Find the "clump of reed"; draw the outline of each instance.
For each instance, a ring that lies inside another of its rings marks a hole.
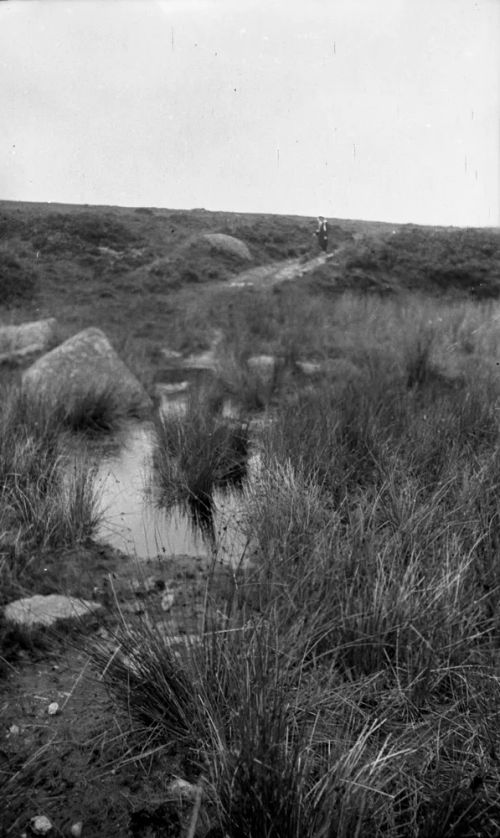
[[[155,436],[154,457],[155,478],[164,502],[168,504],[191,499],[210,509],[214,489],[239,485],[245,475],[249,444],[248,424],[243,421],[223,417],[220,412],[220,401],[212,398],[210,393],[202,391],[189,399],[185,415],[164,416],[159,412],[155,418]]]
[[[93,436],[105,433],[117,433],[127,421],[144,417],[144,404],[139,397],[126,400],[120,388],[108,384],[90,383],[87,387],[74,392],[64,384],[49,403],[45,405],[43,396],[30,395],[38,409],[48,411],[52,420],[71,432]]]

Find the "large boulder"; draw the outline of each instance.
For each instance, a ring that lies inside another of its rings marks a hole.
[[[6,325],[0,326],[0,364],[9,363],[19,363],[31,356],[45,352],[53,345],[56,339],[57,323],[55,317],[41,320],[22,323],[18,325]]]
[[[226,234],[214,233],[206,233],[201,236],[201,240],[207,242],[212,249],[228,255],[235,256],[244,261],[251,261],[252,257],[248,246],[241,240],[235,237]]]
[[[23,373],[22,382],[24,391],[29,395],[35,396],[45,402],[57,406],[64,400],[65,408],[70,412],[72,402],[76,403],[83,398],[108,394],[121,405],[123,413],[133,413],[138,414],[150,408],[151,402],[142,385],[119,357],[104,333],[99,329],[90,327],[73,336],[40,358]]]

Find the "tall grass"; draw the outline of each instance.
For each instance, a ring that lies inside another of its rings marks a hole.
[[[249,443],[248,425],[244,422],[226,419],[218,412],[219,402],[211,400],[209,393],[202,392],[192,396],[188,403],[186,414],[182,416],[165,416],[158,412],[155,421],[155,444],[154,453],[155,477],[165,503],[169,504],[184,500],[194,500],[209,510],[214,489],[240,483],[245,474]]]
[[[212,591],[214,610],[225,612],[226,626],[211,622],[211,599],[208,595],[205,628],[198,641],[175,647],[167,627],[144,626],[136,635],[125,622],[119,638],[127,657],[116,656],[106,670],[111,684],[125,700],[166,746],[176,742],[185,757],[185,774],[203,784],[206,810],[223,835],[332,837],[360,835],[417,838],[500,834],[498,715],[500,711],[498,538],[500,471],[497,385],[490,373],[464,361],[458,377],[441,368],[439,359],[451,352],[476,355],[462,346],[463,323],[453,311],[441,330],[429,331],[427,311],[420,311],[412,334],[400,323],[409,316],[401,307],[385,328],[370,308],[368,314],[379,327],[378,356],[361,378],[343,387],[325,377],[319,385],[283,397],[263,441],[263,469],[247,491],[246,533],[250,547],[249,564],[234,575],[234,596]],[[392,347],[380,339],[393,327],[397,337]]]
[[[0,408],[0,575],[2,583],[2,600],[21,589],[31,590],[40,573],[41,557],[46,551],[84,542],[90,538],[99,521],[92,466],[83,455],[72,466],[63,426],[55,415],[14,388],[4,392]]]

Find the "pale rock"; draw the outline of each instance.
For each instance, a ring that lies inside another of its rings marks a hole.
[[[76,402],[87,394],[108,392],[131,412],[140,413],[151,407],[151,401],[140,383],[119,357],[104,333],[96,328],[87,328],[67,340],[40,358],[23,373],[22,382],[25,391],[52,404],[59,404],[63,400],[70,411],[72,402]]]
[[[207,242],[214,250],[236,256],[245,261],[251,261],[252,256],[248,247],[245,242],[235,237],[226,234],[214,233],[206,233],[201,236],[201,240]]]
[[[310,376],[318,374],[323,371],[323,365],[319,362],[314,362],[302,361],[298,360],[300,361],[296,361],[296,365],[297,369],[305,375]]]
[[[57,702],[54,702],[50,703],[47,710],[48,714],[52,716],[56,715],[60,712],[60,708],[58,703]]]
[[[33,834],[43,836],[48,834],[53,830],[53,826],[49,818],[44,815],[39,815],[31,819],[30,823],[30,827]]]
[[[160,353],[164,360],[169,361],[177,361],[182,359],[182,353],[178,351],[171,349],[167,347],[160,348]]]
[[[163,611],[169,611],[174,604],[175,600],[175,592],[171,587],[167,587],[164,592],[162,596],[161,603],[161,607]]]
[[[320,362],[315,362],[299,360],[295,362],[296,368],[304,375],[310,377],[320,375],[325,375],[335,383],[347,383],[360,378],[362,374],[359,368],[352,362],[345,358],[335,358]]]
[[[4,609],[5,620],[27,627],[40,626],[53,626],[58,620],[78,619],[100,609],[101,604],[58,594],[49,595],[37,595],[13,601],[6,605]]]

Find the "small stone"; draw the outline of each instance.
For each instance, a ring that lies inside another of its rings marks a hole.
[[[167,792],[170,794],[185,800],[192,800],[196,799],[199,789],[199,787],[181,778],[176,778],[168,787]]]
[[[80,821],[75,823],[71,826],[70,832],[71,834],[75,838],[79,838],[82,834],[83,824],[84,823]]]
[[[167,587],[162,597],[161,602],[161,607],[163,611],[169,611],[172,607],[174,603],[175,599],[175,594],[172,589]]]
[[[51,821],[44,815],[39,815],[32,818],[30,822],[30,826],[31,830],[34,835],[47,835],[53,828]]]
[[[15,736],[19,735],[20,731],[20,729],[18,725],[14,724],[13,723],[9,729],[9,735]]]
[[[59,705],[57,702],[53,702],[49,704],[47,713],[52,716],[58,714],[60,710]]]

